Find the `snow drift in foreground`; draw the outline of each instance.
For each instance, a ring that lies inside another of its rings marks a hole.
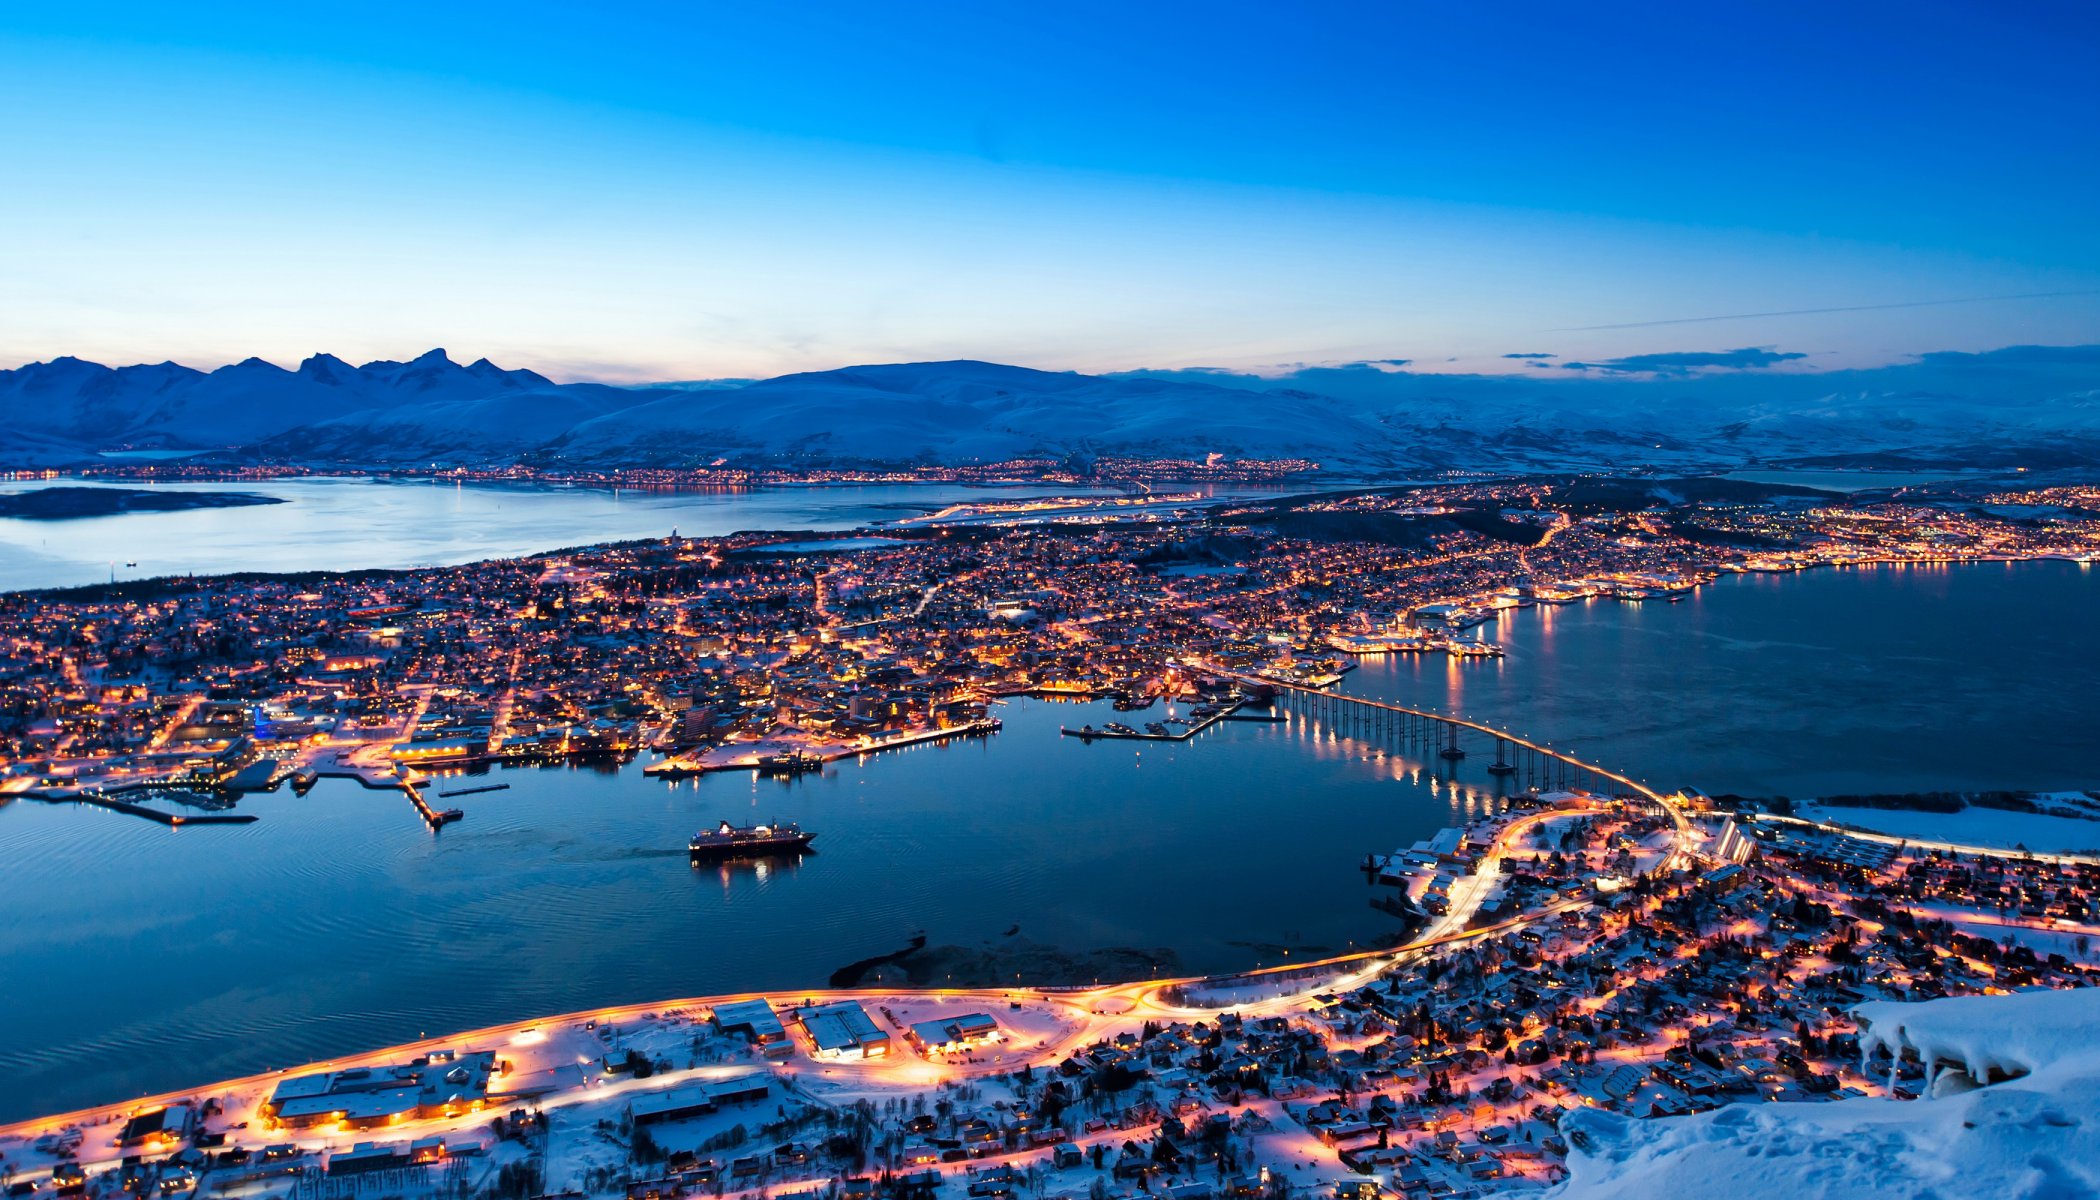
[[[1626,1197],[1699,1197],[1798,1200],[1827,1197],[2015,1197],[2036,1199],[2100,1195],[2100,1043],[2100,988],[2070,991],[1862,1005],[1857,1013],[1867,1027],[1862,1044],[1918,1050],[1925,1059],[1965,1063],[1975,1079],[1990,1070],[2027,1072],[2007,1082],[1914,1102],[1874,1098],[1821,1103],[1744,1104],[1675,1120],[1638,1120],[1598,1110],[1577,1110],[1561,1122],[1571,1146],[1570,1179],[1551,1195],[1562,1200],[1619,1200]]]

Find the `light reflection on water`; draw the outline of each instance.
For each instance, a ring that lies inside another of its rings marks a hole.
[[[535,1014],[736,989],[819,987],[843,964],[900,948],[919,929],[935,944],[998,944],[1013,925],[1026,940],[1068,948],[1168,948],[1192,971],[1248,967],[1265,947],[1338,951],[1398,930],[1395,920],[1370,908],[1360,863],[1492,804],[1433,781],[1430,767],[1322,728],[1228,721],[1189,743],[1080,743],[1056,727],[1117,719],[1108,706],[1021,701],[1004,706],[1001,734],[847,760],[793,782],[729,772],[665,785],[626,770],[516,768],[496,775],[511,788],[461,799],[467,818],[432,836],[400,796],[327,781],[303,799],[286,792],[242,801],[263,819],[249,826],[174,830],[99,810],[23,803],[0,812],[0,852],[10,864],[11,923],[0,929],[0,1120]],[[696,827],[779,818],[819,832],[813,853],[788,863],[689,865],[682,847]]]
[[[2100,575],[2089,564],[2033,563],[1865,567],[1725,576],[1680,603],[1593,601],[1509,611],[1480,630],[1505,648],[1505,658],[1457,664],[1437,656],[1370,658],[1343,685],[1355,694],[1452,711],[1524,732],[1667,790],[1691,784],[1711,793],[1804,797],[1836,793],[2100,787],[2093,732],[2100,718]]]

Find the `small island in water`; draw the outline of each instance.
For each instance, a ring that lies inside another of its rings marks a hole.
[[[285,503],[281,498],[242,492],[214,492],[72,486],[57,486],[0,496],[0,517],[36,520],[61,520],[143,512],[164,512]]]

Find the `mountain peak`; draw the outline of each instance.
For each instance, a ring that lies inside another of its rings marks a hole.
[[[339,385],[355,374],[354,368],[336,356],[325,352],[320,352],[310,356],[301,362],[296,373],[300,376],[318,383]]]
[[[268,372],[282,374],[289,374],[282,367],[256,356],[252,356],[237,363],[218,369],[223,372]]]

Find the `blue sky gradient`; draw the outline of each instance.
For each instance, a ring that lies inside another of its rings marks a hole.
[[[970,357],[1088,370],[1412,360],[1409,369],[1570,375],[1509,354],[1622,365],[1649,356],[1714,355],[1700,370],[1798,371],[1876,366],[1932,351],[2100,341],[2100,11],[2088,5],[909,5],[464,4],[441,5],[11,4],[0,16],[0,137],[12,166],[0,195],[0,363],[71,354],[111,361],[408,357],[432,345],[574,379],[752,376],[870,361]]]

